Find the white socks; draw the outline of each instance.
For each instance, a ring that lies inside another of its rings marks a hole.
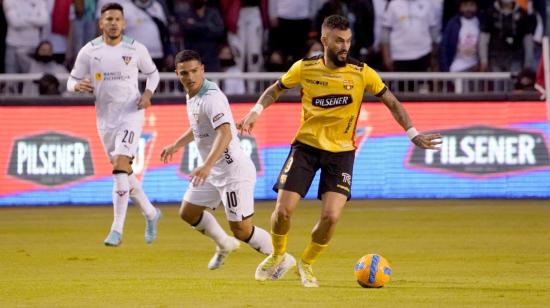
[[[145,217],[150,220],[156,217],[156,210],[147,197],[144,192],[140,183],[134,173],[133,173],[128,176],[130,191],[130,197],[134,204],[140,207]]]
[[[224,248],[226,240],[228,236],[212,214],[204,209],[201,218],[197,224],[193,226],[194,229],[204,234],[214,240],[216,244],[220,247]]]
[[[122,235],[128,205],[129,195],[129,181],[127,172],[121,171],[116,171],[116,169],[113,173],[114,182],[112,195],[114,215],[114,218],[111,229],[118,232]]]
[[[253,248],[261,253],[265,255],[270,255],[273,249],[272,245],[271,236],[267,231],[257,226],[253,226],[252,233],[250,237],[246,242]]]

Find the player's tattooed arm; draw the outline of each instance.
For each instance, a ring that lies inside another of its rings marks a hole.
[[[271,105],[276,102],[280,95],[286,91],[286,90],[279,85],[279,80],[265,90],[262,94],[258,100],[256,104],[248,113],[245,117],[238,121],[236,125],[242,135],[243,132],[251,133],[257,120],[259,116],[263,110]]]
[[[439,146],[441,143],[441,134],[419,134],[413,126],[412,122],[408,114],[405,109],[392,92],[388,90],[379,98],[391,112],[394,118],[404,130],[406,130],[409,137],[414,144],[419,147],[425,149],[439,150],[438,144]]]
[[[169,162],[171,159],[173,154],[177,152],[179,149],[188,144],[194,140],[194,136],[190,127],[185,133],[180,136],[173,144],[168,145],[164,147],[161,153],[161,161],[165,163]]]

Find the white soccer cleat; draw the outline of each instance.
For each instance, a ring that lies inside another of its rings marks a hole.
[[[312,266],[309,264],[305,263],[301,260],[300,260],[297,265],[296,273],[300,276],[301,282],[304,287],[313,288],[319,287],[318,281],[317,280],[313,273]]]
[[[216,252],[209,262],[208,265],[208,269],[213,270],[218,268],[225,263],[224,262],[224,261],[227,256],[227,255],[236,250],[240,247],[240,241],[233,237],[228,237],[228,238],[223,248],[218,246],[217,245]]]
[[[296,261],[294,257],[288,253],[283,254],[285,255],[275,255],[271,254],[264,259],[258,266],[255,273],[255,279],[258,281],[273,280],[277,280],[283,277],[285,273],[296,265]]]

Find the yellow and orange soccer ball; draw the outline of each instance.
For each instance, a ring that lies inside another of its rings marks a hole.
[[[388,262],[385,258],[380,255],[376,254],[367,254],[359,259],[355,264],[354,273],[358,283],[365,288],[379,288],[385,285],[390,279],[391,274],[391,270],[390,266]]]

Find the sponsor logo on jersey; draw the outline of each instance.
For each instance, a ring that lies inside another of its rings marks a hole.
[[[102,76],[101,72],[96,72],[95,75],[95,80],[98,81],[102,80]]]
[[[130,62],[132,58],[131,56],[122,56],[122,58],[125,64],[128,65]]]
[[[18,139],[14,143],[12,148],[10,162],[8,168],[8,174],[21,179],[44,185],[51,186],[59,185],[74,181],[94,174],[94,171],[89,144],[86,140],[70,136],[55,132],[49,132],[43,134],[28,136]]]
[[[215,115],[212,120],[214,122],[216,122],[224,116],[224,113],[220,113],[216,115]]]
[[[411,165],[444,170],[473,175],[493,175],[511,172],[516,172],[526,169],[550,165],[548,149],[542,134],[513,129],[506,129],[487,126],[474,126],[464,128],[441,131],[442,137],[441,151],[427,151],[415,147],[409,159]]]
[[[305,78],[305,82],[318,86],[324,86],[324,87],[328,86],[328,82],[327,81],[323,81],[311,79]]]
[[[315,106],[323,108],[328,108],[337,107],[350,104],[352,103],[352,99],[351,95],[347,94],[345,95],[330,95],[312,98],[312,104]]]
[[[353,80],[343,80],[343,88],[348,91],[353,89],[354,85],[354,84]]]

